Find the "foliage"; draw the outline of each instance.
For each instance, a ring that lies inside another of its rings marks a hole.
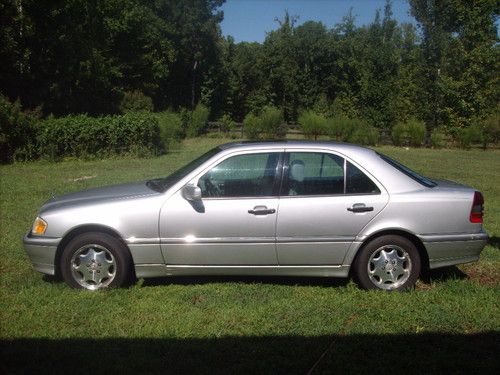
[[[363,145],[369,145],[373,146],[377,144],[379,140],[380,136],[379,130],[376,128],[367,124],[359,127],[354,130],[354,131],[348,139],[348,142]]]
[[[186,136],[191,137],[195,137],[201,134],[205,131],[209,115],[209,109],[202,104],[198,104],[193,112],[184,110],[181,115],[182,120],[186,135]]]
[[[74,115],[58,118],[49,118],[37,124],[37,142],[40,155],[53,159],[69,156],[82,157],[99,157],[110,155],[131,153],[132,154],[150,154],[162,151],[160,142],[158,121],[153,115],[144,113],[130,113],[120,116],[108,116],[96,118],[85,115]]]
[[[308,111],[303,113],[299,117],[298,122],[301,127],[302,131],[306,136],[306,137],[313,138],[316,140],[318,136],[326,134],[327,130],[327,119],[323,116],[312,111]]]
[[[19,101],[12,103],[5,97],[0,94],[0,163],[10,162],[16,157],[25,159],[33,157],[34,150],[33,143],[34,123],[37,117],[22,111]]]
[[[243,123],[243,132],[246,138],[252,140],[256,140],[261,138],[262,134],[261,122],[258,116],[251,112],[245,116]]]
[[[437,128],[432,131],[432,132],[430,136],[430,143],[432,147],[433,148],[437,149],[442,148],[445,146],[446,142],[446,135],[441,129]]]
[[[470,149],[472,144],[476,142],[483,144],[485,135],[482,128],[479,124],[474,124],[474,125],[464,128],[457,129],[455,134],[460,147],[464,149]]]
[[[394,145],[398,146],[407,145],[415,147],[421,147],[425,140],[426,130],[424,123],[414,119],[410,119],[409,121],[396,124],[393,128],[391,134],[392,140]]]
[[[180,114],[168,111],[160,112],[153,114],[158,123],[159,130],[159,134],[161,141],[163,149],[166,151],[175,143],[180,141],[184,136],[182,124],[182,120]]]
[[[234,122],[229,114],[224,114],[218,121],[220,125],[220,131],[226,134],[230,132],[235,129],[236,125],[236,123]]]
[[[246,116],[243,122],[243,131],[246,137],[250,139],[271,139],[280,138],[285,135],[285,130],[283,127],[283,117],[280,110],[275,107],[267,106],[257,115],[250,113]]]
[[[145,95],[141,91],[135,90],[133,91],[129,91],[125,92],[122,100],[120,104],[120,108],[121,113],[135,112],[144,111],[149,112],[153,111],[153,103],[151,98]]]

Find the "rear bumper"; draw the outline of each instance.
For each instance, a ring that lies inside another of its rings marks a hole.
[[[24,248],[30,259],[33,265],[34,269],[42,273],[51,275],[55,275],[55,257],[58,245],[61,239],[59,238],[49,238],[33,237],[28,233],[23,239]]]
[[[435,235],[419,236],[423,243],[427,251],[429,259],[429,265],[430,269],[471,262],[479,260],[480,254],[488,242],[488,235],[484,232],[469,234]]]

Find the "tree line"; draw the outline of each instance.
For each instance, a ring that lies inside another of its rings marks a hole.
[[[424,122],[428,133],[437,128],[451,132],[493,119],[498,125],[499,81],[499,49],[496,24],[499,4],[496,0],[409,0],[411,12],[418,24],[400,23],[393,17],[391,0],[375,14],[371,24],[357,26],[353,12],[348,12],[340,23],[330,28],[320,22],[300,20],[287,12],[276,19],[278,29],[268,32],[263,43],[235,42],[232,37],[223,37],[220,29],[222,0],[0,0],[0,91],[11,101],[19,100],[24,109],[38,108],[43,117],[84,113],[95,116],[124,112],[126,108],[143,107],[157,111],[191,109],[200,103],[208,108],[210,119],[229,118],[240,123],[249,114],[258,112],[270,105],[278,108],[286,122],[294,124],[302,113],[309,111],[328,117],[360,118],[374,128],[392,129],[398,123],[416,120]]]

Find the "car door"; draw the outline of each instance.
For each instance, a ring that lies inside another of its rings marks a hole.
[[[314,152],[299,151],[286,153],[277,225],[277,252],[280,265],[336,265],[341,264],[351,243],[364,226],[384,208],[388,201],[388,195],[384,188],[358,166],[335,153],[323,151]]]
[[[202,200],[188,201],[183,198],[181,191],[177,192],[167,201],[162,210],[160,220],[161,249],[167,265],[277,265],[275,242],[276,219],[278,210],[278,199],[282,152],[255,151],[243,153],[231,154],[207,169],[190,183],[199,185],[202,195]]]

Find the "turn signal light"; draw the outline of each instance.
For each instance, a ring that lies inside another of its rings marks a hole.
[[[32,234],[37,235],[43,235],[45,232],[48,225],[47,224],[44,220],[38,217],[37,217],[34,222],[32,230]]]

